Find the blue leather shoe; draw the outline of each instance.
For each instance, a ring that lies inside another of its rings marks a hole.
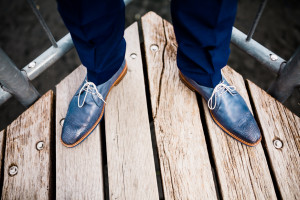
[[[100,122],[103,116],[106,102],[105,101],[109,93],[113,86],[117,85],[122,79],[125,75],[127,71],[127,66],[125,60],[119,70],[106,82],[97,86],[93,82],[89,82],[85,79],[71,100],[69,106],[66,117],[64,121],[61,138],[63,144],[67,147],[74,147],[79,144],[85,139],[89,136],[89,135],[96,127]]]
[[[179,76],[185,85],[192,90],[197,92],[207,101],[211,116],[216,124],[226,133],[232,137],[240,142],[249,146],[254,146],[258,144],[261,140],[261,135],[260,130],[253,116],[244,100],[235,89],[235,87],[230,85],[223,76],[221,81],[215,88],[211,88],[199,85],[198,83],[179,72]]]

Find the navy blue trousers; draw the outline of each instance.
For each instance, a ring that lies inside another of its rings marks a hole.
[[[237,5],[237,0],[172,0],[171,5],[171,11],[173,24],[176,37],[178,43],[177,62],[179,68],[183,74],[191,78],[203,86],[213,87],[218,84],[221,79],[221,68],[225,66],[229,57],[230,51],[229,47],[232,29],[236,13]],[[97,85],[107,81],[120,67],[125,55],[126,43],[123,37],[124,32],[125,10],[125,6],[123,0],[57,0],[58,5],[58,9],[66,26],[70,32],[76,49],[82,63],[87,69],[87,73],[88,80],[93,82]]]

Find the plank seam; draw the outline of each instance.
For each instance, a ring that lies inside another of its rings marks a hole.
[[[157,174],[156,177],[159,194],[159,195],[163,200],[164,198],[164,194],[161,171],[160,166],[161,166],[159,157],[158,152],[156,135],[154,125],[154,121],[151,104],[152,105],[151,101],[149,83],[149,78],[147,69],[146,54],[145,49],[146,47],[144,42],[142,47],[141,45],[141,54],[143,69],[144,80],[145,86],[145,90],[147,105],[149,123],[150,127],[151,139],[152,149],[155,163],[155,167],[156,171],[158,168],[159,172],[159,177]],[[143,39],[145,38],[142,35]],[[143,31],[142,26],[141,29]],[[150,123],[153,122],[152,124]]]
[[[102,172],[103,176],[102,183],[104,187],[103,186],[104,199],[109,199],[109,181],[108,176],[107,159],[106,139],[105,124],[105,114],[99,125],[100,127],[100,141],[101,147],[102,165]]]
[[[214,153],[212,150],[212,148],[210,134],[208,134],[208,126],[205,119],[205,113],[204,106],[202,103],[202,96],[197,93],[195,93],[197,98],[197,101],[199,109],[200,114],[200,118],[202,125],[204,133],[205,140],[207,147],[208,154],[209,156],[209,160],[211,165],[211,169],[214,179],[214,183],[216,191],[217,197],[219,200],[222,199],[223,193],[222,195],[220,180],[219,181],[219,176],[216,169],[216,165],[214,157],[215,157]]]
[[[6,129],[4,129],[3,132],[4,136],[3,137],[2,154],[2,157],[0,158],[1,160],[1,172],[0,172],[1,174],[0,177],[1,175],[0,180],[0,196],[2,197],[3,188],[4,182],[4,170],[5,172],[4,165],[5,158],[6,142]]]
[[[138,56],[140,54],[137,24],[135,23],[125,30],[125,37],[129,45],[126,52],[126,57],[130,66],[127,78],[120,86],[114,95],[110,100],[114,99],[106,109],[106,136],[108,159],[108,172],[110,184],[110,192],[111,198],[127,198],[158,199],[158,191],[155,174],[155,169],[153,157],[153,151],[151,143],[150,130],[146,100],[145,90],[143,76],[142,61],[139,56],[135,61],[129,57],[134,51]],[[139,84],[135,93],[138,98],[131,95],[132,100],[124,105],[121,99],[130,92],[128,88]],[[137,112],[140,112],[140,119],[137,118]],[[136,120],[138,120],[139,126],[136,126]],[[114,158],[120,158],[118,159],[113,162]],[[139,108],[136,103],[140,104]]]
[[[250,88],[249,81],[244,79],[247,92],[249,96],[249,100],[252,108],[253,108],[253,113],[255,120],[256,120],[261,131],[262,137],[261,144],[262,142],[262,147],[267,163],[268,168],[270,173],[273,184],[273,185],[277,199],[282,199],[282,196],[279,189],[279,185],[276,179],[276,177],[273,168],[271,164],[271,159],[266,148],[266,140],[263,132],[261,123],[258,117],[257,109],[253,100],[254,96],[253,98]]]
[[[163,166],[159,157],[159,150],[157,144],[157,139],[156,135],[157,135],[155,128],[154,121],[157,114],[157,110],[156,108],[156,113],[153,113],[150,86],[150,80],[148,72],[148,68],[149,68],[147,60],[146,52],[145,33],[145,32],[142,25],[143,25],[143,20],[141,20],[141,24],[142,36],[144,43],[143,48],[141,48],[142,60],[144,76],[145,88],[146,94],[147,106],[149,118],[150,127],[152,127],[152,129],[150,128],[151,132],[152,148],[154,157],[156,162],[155,164],[155,168],[159,170],[159,175],[156,175],[157,184],[158,188],[159,194],[160,199],[165,199],[165,191],[163,186],[162,167]],[[152,121],[152,126],[151,124]]]
[[[52,120],[52,122],[50,125],[50,152],[49,150],[50,154],[50,185],[49,183],[50,188],[49,197],[50,199],[54,199],[56,196],[56,144],[55,140],[56,134],[56,96],[53,91],[52,95],[52,99],[51,104],[52,108],[50,112],[50,116]]]

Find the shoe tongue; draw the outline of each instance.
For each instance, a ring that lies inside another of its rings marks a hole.
[[[79,96],[79,90],[77,94],[76,92],[77,99],[78,97],[79,99],[80,106],[82,103],[83,105],[92,101],[93,101],[93,97],[91,96],[94,96],[90,93],[85,91],[81,91],[81,93]]]

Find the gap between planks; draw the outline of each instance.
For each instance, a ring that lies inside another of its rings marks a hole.
[[[279,102],[249,80],[247,82],[250,93],[251,94],[257,117],[263,132],[263,140],[269,159],[276,183],[277,183],[281,198],[286,199],[299,199],[300,193],[300,122],[300,118],[294,114]],[[283,144],[282,148],[275,148],[274,143],[275,139]]]
[[[109,184],[109,195],[111,199],[159,199],[152,146],[149,122],[143,71],[138,30],[136,22],[128,27],[125,32],[125,38],[127,43],[126,56],[128,71],[126,75],[119,85],[113,89],[107,100],[108,103],[106,107],[105,120],[106,135],[107,157]],[[131,57],[132,54],[136,54],[134,58]]]
[[[6,129],[5,129],[1,131],[0,132],[0,196],[2,196],[2,192],[4,177],[4,157],[5,151],[6,135]]]

